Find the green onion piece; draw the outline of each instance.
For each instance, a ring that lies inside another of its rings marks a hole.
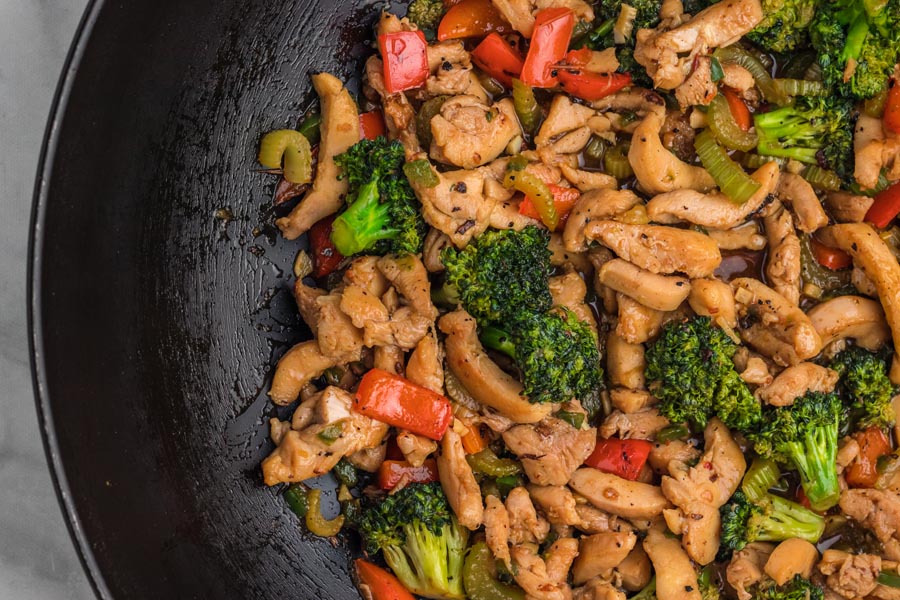
[[[690,429],[684,424],[673,424],[664,428],[657,433],[656,438],[657,442],[665,443],[671,441],[684,439],[690,436]]]
[[[606,173],[618,179],[626,179],[634,175],[634,172],[627,156],[627,152],[621,145],[617,145],[606,152],[604,159],[604,169]]]
[[[602,46],[604,40],[614,28],[617,18],[612,18],[605,21],[592,31],[576,37],[574,34],[572,37],[572,42],[570,46],[573,49],[580,49],[586,46],[593,48]]]
[[[403,169],[404,173],[412,185],[415,186],[430,188],[437,186],[440,180],[438,176],[433,170],[430,163],[427,159],[418,159],[404,164]]]
[[[327,445],[333,444],[343,433],[343,421],[339,421],[329,425],[320,431],[317,435],[318,439]]]
[[[711,71],[711,78],[713,82],[718,82],[724,79],[725,74],[720,62],[717,58],[713,57],[711,61],[710,69]]]
[[[739,45],[734,44],[729,46],[715,50],[713,56],[722,63],[732,63],[740,65],[749,71],[753,77],[764,98],[770,102],[781,105],[787,103],[787,98],[776,89],[772,78],[761,61]]]
[[[701,162],[718,186],[720,190],[734,202],[740,204],[747,202],[760,188],[760,184],[752,179],[737,163],[730,158],[724,148],[717,143],[711,131],[706,129],[696,136],[694,145]]]
[[[893,572],[885,571],[881,571],[877,579],[879,584],[894,588],[900,588],[900,574]]]
[[[797,79],[780,78],[773,80],[773,84],[778,92],[784,96],[823,96],[829,93],[827,88],[822,82]]]
[[[512,91],[512,95],[515,111],[525,132],[529,134],[536,133],[542,119],[542,110],[535,96],[533,89],[523,83],[518,79],[513,79]]]
[[[710,129],[720,143],[731,149],[736,150],[748,151],[756,147],[759,138],[753,131],[743,131],[736,121],[726,99],[722,94],[718,94],[710,103],[707,115],[707,122]]]
[[[335,466],[332,471],[337,479],[344,485],[349,488],[355,487],[359,482],[359,476],[356,469],[346,458],[342,458]]]
[[[639,116],[635,112],[631,111],[624,111],[619,114],[619,127],[624,128],[628,125],[638,120]]]
[[[576,429],[581,429],[585,419],[585,414],[580,412],[561,410],[555,414],[556,418],[566,422]]]
[[[432,142],[431,123],[433,117],[439,114],[442,106],[451,96],[441,95],[427,100],[423,103],[418,112],[416,118],[416,133],[422,147],[427,151]]]
[[[316,111],[309,114],[303,121],[298,128],[298,131],[306,137],[311,145],[315,145],[319,143],[321,135],[320,134],[320,130],[322,118],[320,113]]]
[[[308,490],[298,483],[292,483],[285,491],[283,496],[291,510],[299,517],[302,518],[306,516],[309,507],[308,502]]]
[[[323,537],[331,537],[337,534],[342,527],[345,520],[343,513],[332,520],[325,519],[321,512],[320,501],[321,503],[321,491],[317,489],[313,489],[308,492],[308,505],[309,509],[305,517],[306,526],[309,531],[315,535]]]
[[[261,141],[258,159],[260,164],[267,168],[274,169],[281,168],[284,162],[283,175],[286,180],[292,183],[302,184],[311,182],[312,176],[312,160],[310,144],[307,138],[299,131],[291,130],[276,130],[266,134]]]
[[[472,469],[476,472],[490,477],[499,478],[514,476],[522,472],[522,467],[520,463],[512,459],[506,458],[499,458],[490,448],[487,448],[477,453],[466,456],[467,461]]]
[[[590,138],[590,139],[583,152],[586,163],[590,166],[597,167],[602,167],[605,154],[609,146],[609,142],[603,138],[595,135]]]
[[[823,190],[832,191],[836,191],[840,189],[841,185],[841,181],[838,175],[833,171],[821,168],[815,165],[810,165],[801,173],[802,177],[808,181],[812,186]]]
[[[509,161],[503,183],[504,187],[514,189],[521,192],[530,198],[543,223],[550,231],[554,231],[559,222],[559,216],[557,212],[551,190],[541,179],[521,167],[521,163],[515,158]]]

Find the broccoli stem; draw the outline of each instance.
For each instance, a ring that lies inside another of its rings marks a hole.
[[[801,440],[785,444],[785,450],[791,461],[800,474],[802,487],[814,510],[825,510],[835,505],[840,498],[840,487],[836,465],[838,430],[838,423],[813,427],[804,433]]]
[[[756,541],[779,541],[797,537],[814,543],[818,541],[824,531],[825,525],[824,518],[798,504],[775,495],[766,495],[763,502],[769,504],[772,509],[750,519],[761,519],[756,523],[758,530]]]
[[[332,241],[340,253],[345,256],[352,256],[370,248],[378,241],[384,239],[389,239],[397,234],[397,230],[385,226],[390,222],[388,205],[380,203],[377,178],[361,186],[356,200],[341,214],[334,220],[331,237]]]
[[[497,327],[491,326],[486,326],[481,328],[481,332],[479,337],[483,345],[489,348],[503,353],[514,359],[516,358],[516,350],[515,346],[511,340],[509,333]]]
[[[850,59],[856,60],[862,52],[864,43],[870,28],[867,16],[864,11],[860,11],[855,17],[848,30],[846,42],[841,54],[841,59],[844,64]]]
[[[749,500],[754,502],[764,497],[767,492],[777,481],[780,476],[780,471],[774,460],[756,457],[744,476],[741,486],[741,490],[746,495]]]

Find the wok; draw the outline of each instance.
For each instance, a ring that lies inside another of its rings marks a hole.
[[[91,2],[70,55],[51,116],[36,188],[30,258],[30,323],[37,408],[57,492],[90,581],[100,598],[358,598],[348,572],[350,548],[306,535],[275,490],[263,487],[258,464],[270,450],[267,421],[280,414],[265,396],[274,361],[294,343],[309,336],[290,298],[291,265],[299,244],[282,240],[273,228],[271,202],[275,178],[254,171],[257,142],[264,131],[293,126],[314,98],[308,76],[313,70],[328,70],[347,80],[357,74],[370,47],[375,2],[206,0],[102,2]]]

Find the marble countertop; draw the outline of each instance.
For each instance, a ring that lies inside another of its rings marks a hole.
[[[27,245],[32,193],[40,148],[48,113],[62,65],[87,0],[0,0],[0,141],[0,205],[3,217],[0,221],[0,397],[0,597],[21,600],[86,600],[94,598],[65,526],[52,484],[37,424],[29,367],[26,316],[26,295]]]

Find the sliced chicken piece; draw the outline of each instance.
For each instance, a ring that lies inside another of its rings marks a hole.
[[[570,489],[564,486],[542,486],[530,484],[527,487],[533,501],[536,502],[551,524],[558,525],[569,525],[576,526],[580,524],[582,520],[577,510],[577,503]]]
[[[446,101],[442,106],[440,114],[431,119],[432,138],[431,155],[435,160],[467,169],[471,169],[489,162],[499,156],[514,137],[522,134],[511,99],[504,99],[490,106],[475,97],[469,96],[457,96]]]
[[[726,580],[736,592],[739,600],[749,600],[753,599],[752,588],[763,579],[764,567],[772,550],[772,545],[763,543],[752,543],[734,554],[726,569]]]
[[[580,585],[595,577],[610,578],[613,570],[624,560],[635,546],[637,541],[637,536],[632,532],[604,532],[580,538],[578,555],[572,567],[573,584]]]
[[[463,170],[439,172],[432,167],[432,171],[438,179],[438,184],[431,188],[414,181],[410,183],[422,205],[422,216],[428,224],[446,234],[456,247],[463,247],[474,237],[485,231],[490,223],[492,211],[498,199],[487,194],[485,187],[485,178],[493,176],[491,172],[484,168],[476,170]]]
[[[585,237],[585,227],[593,220],[607,220],[632,208],[640,203],[640,198],[630,190],[600,189],[584,193],[578,200],[572,210],[566,223],[563,234],[563,240],[565,249],[571,252],[583,252],[588,250],[588,241]]]
[[[757,389],[755,395],[765,403],[774,406],[787,406],[792,405],[795,399],[809,392],[818,392],[829,393],[833,391],[838,379],[838,373],[830,369],[808,362],[804,362],[784,369],[769,385]]]
[[[807,314],[826,347],[839,340],[852,339],[856,344],[875,352],[891,339],[891,332],[885,320],[884,312],[879,302],[860,296],[839,296],[814,306]]]
[[[862,598],[867,596],[875,590],[882,563],[881,557],[868,554],[852,554],[830,549],[825,551],[822,560],[818,566],[820,572],[827,576],[826,583],[830,589],[845,598],[851,599]]]
[[[612,221],[592,221],[585,226],[585,234],[588,239],[595,240],[609,248],[620,257],[642,268],[655,273],[683,273],[692,278],[707,277],[711,276],[720,263],[722,258],[717,245],[711,238],[699,232],[658,225],[633,225]]]
[[[600,435],[605,438],[616,437],[623,439],[633,439],[653,440],[658,432],[670,424],[669,420],[660,414],[654,406],[631,413],[625,413],[615,410],[606,417],[598,429]]]
[[[287,405],[295,401],[303,388],[313,380],[321,376],[326,370],[339,364],[334,358],[326,356],[322,353],[316,340],[311,340],[295,345],[281,357],[276,365],[269,396],[276,404]]]
[[[637,62],[646,68],[656,87],[664,90],[675,89],[684,82],[695,57],[707,54],[709,49],[727,46],[737,41],[762,21],[764,14],[759,0],[727,0],[713,5],[701,11],[690,20],[671,30],[660,29],[656,30],[645,29],[637,31],[637,42],[634,55]]]
[[[613,177],[604,173],[593,171],[588,171],[576,168],[564,163],[560,165],[560,169],[563,175],[569,183],[578,188],[581,192],[585,192],[602,189],[616,189],[618,186],[617,180]]]
[[[441,448],[437,459],[438,471],[441,484],[450,505],[460,524],[470,530],[476,530],[481,526],[483,519],[483,506],[480,488],[466,459],[460,436],[453,429],[449,429],[445,434],[441,442]]]
[[[532,10],[533,4],[530,0],[490,0],[493,5],[504,19],[506,21],[511,24],[513,28],[527,38],[531,37],[533,31],[535,20]]]
[[[874,202],[874,198],[866,196],[854,195],[847,192],[833,191],[826,194],[825,203],[829,211],[838,223],[859,223],[863,222],[868,211]]]
[[[535,137],[535,144],[539,147],[550,144],[553,140],[563,134],[586,126],[589,120],[596,115],[596,110],[584,105],[575,103],[565,94],[557,94],[552,100],[547,117],[543,122],[538,133]]]
[[[596,335],[597,329],[597,323],[591,308],[585,301],[587,288],[581,276],[574,269],[563,274],[554,276],[549,278],[549,287],[554,307],[562,307],[572,312],[581,321],[588,324]]]
[[[603,578],[597,577],[585,583],[586,584],[573,590],[573,600],[626,600],[627,596],[610,582],[604,580]]]
[[[645,385],[644,371],[646,364],[644,348],[641,344],[629,343],[620,335],[612,331],[607,338],[607,371],[612,385],[623,387],[627,389],[639,390],[644,389]]]
[[[795,232],[792,217],[777,200],[776,203],[764,218],[764,226],[768,239],[769,251],[767,255],[765,270],[768,281],[774,290],[795,305],[799,305],[800,295],[801,248],[799,238]]]
[[[869,224],[840,224],[821,229],[821,241],[828,246],[840,248],[851,255],[855,265],[862,269],[875,286],[893,337],[895,347],[900,347],[900,265],[885,242]],[[891,373],[891,381],[896,384],[900,383],[900,360],[895,353]]]
[[[433,319],[420,314],[407,306],[402,306],[393,312],[389,321],[383,322],[370,322],[366,324],[363,340],[366,347],[385,346],[396,346],[405,350],[411,350],[426,336],[433,325]]]
[[[663,510],[671,506],[659,487],[636,481],[630,481],[609,473],[586,467],[575,471],[569,481],[569,485],[574,491],[583,496],[593,505],[601,510],[626,519],[649,519],[661,515]]]
[[[521,460],[527,476],[532,483],[540,485],[566,485],[571,475],[593,451],[596,444],[596,430],[592,428],[576,429],[566,422],[554,417],[548,417],[534,425],[518,425],[504,432],[502,436],[507,448]]]
[[[659,136],[664,122],[664,116],[656,112],[649,112],[633,132],[632,141],[628,156],[630,163],[641,188],[649,194],[657,194],[682,189],[690,189],[705,193],[715,187],[715,182],[705,169],[685,163],[669,151],[663,144]]]
[[[346,179],[338,178],[339,170],[333,159],[360,140],[358,111],[355,101],[339,79],[329,73],[319,73],[312,76],[313,85],[320,99],[322,122],[316,175],[311,189],[287,217],[277,219],[276,224],[286,239],[293,240],[300,236],[321,219],[338,211],[343,204],[348,185]]]
[[[886,176],[889,181],[900,179],[900,136],[886,133],[881,119],[861,113],[856,122],[854,137],[854,147],[855,161],[854,178],[863,190],[875,188],[882,170],[886,170]]]
[[[443,393],[444,381],[442,349],[436,338],[435,334],[432,332],[420,341],[410,356],[406,366],[406,378],[415,383],[438,393]]]
[[[714,560],[719,548],[720,507],[725,504],[737,488],[746,468],[746,462],[742,450],[733,439],[729,430],[718,418],[713,418],[704,430],[705,449],[696,466],[690,467],[686,464],[673,462],[669,464],[669,475],[662,478],[661,488],[667,499],[678,508],[664,513],[671,530],[673,521],[680,521],[676,533],[682,533],[682,545],[692,560],[702,565],[708,564]]]
[[[648,457],[648,462],[655,472],[661,474],[665,474],[669,473],[669,467],[671,463],[675,462],[683,464],[690,464],[698,460],[701,453],[699,449],[691,443],[681,440],[673,440],[663,443],[659,442],[655,443]]]
[[[800,175],[785,171],[780,175],[775,193],[781,201],[788,205],[796,217],[797,227],[800,231],[811,233],[827,225],[828,217],[813,187]]]
[[[538,515],[525,487],[516,487],[508,494],[505,504],[510,526],[509,539],[511,544],[541,543],[546,539],[550,529],[550,525],[548,521]]]
[[[664,99],[657,91],[636,87],[632,87],[627,90],[614,93],[592,103],[593,107],[600,111],[623,112],[631,112],[643,115],[654,114],[660,118],[660,126],[666,115],[666,104]]]
[[[544,559],[537,555],[533,546],[527,545],[516,545],[511,548],[511,556],[515,567],[513,570],[515,582],[526,592],[527,597],[544,600],[571,600],[571,590],[565,580],[570,566],[578,552],[578,541],[571,538],[563,538],[553,543],[547,552]]]
[[[485,530],[485,541],[495,559],[502,561],[511,570],[511,560],[509,550],[510,522],[508,512],[502,501],[496,496],[488,495],[485,499],[485,507],[483,515]]]
[[[822,340],[805,313],[782,296],[758,280],[749,278],[738,278],[731,282],[738,310],[739,321],[741,325],[740,334],[743,341],[781,366],[790,366],[816,356],[822,350]]]
[[[552,404],[531,404],[522,394],[522,384],[499,368],[487,355],[478,338],[476,320],[463,311],[459,310],[443,316],[439,322],[439,329],[447,335],[445,347],[449,369],[475,400],[498,411],[502,415],[517,423],[536,423],[548,415],[553,408]]]
[[[615,388],[610,391],[610,399],[614,407],[624,413],[633,413],[652,406],[656,404],[657,400],[648,392],[643,390],[634,390],[622,388]]]
[[[874,533],[883,546],[885,555],[892,560],[900,561],[900,495],[890,491],[873,489],[847,489],[842,492],[839,504],[842,510],[846,515]]]
[[[407,462],[414,466],[421,466],[427,458],[437,450],[437,443],[430,439],[407,431],[399,431],[396,437],[396,443]]]
[[[614,259],[605,263],[599,273],[600,282],[607,287],[628,296],[647,307],[660,311],[672,311],[677,309],[687,298],[691,290],[691,285],[688,279],[676,276],[659,275],[643,269],[621,259]]]
[[[746,68],[734,63],[726,63],[721,65],[724,76],[722,80],[723,85],[739,92],[745,92],[755,87],[755,81],[752,74]]]
[[[436,318],[438,313],[431,300],[431,289],[427,271],[424,265],[417,255],[407,255],[399,257],[388,255],[378,260],[378,268],[417,313],[432,319]]]
[[[791,538],[780,543],[773,551],[765,565],[764,572],[775,581],[777,585],[783,585],[798,575],[805,579],[809,579],[819,558],[819,552],[813,544],[805,540],[797,538]]]
[[[707,234],[715,240],[721,250],[738,250],[745,249],[755,251],[763,250],[766,247],[767,241],[765,237],[760,234],[757,222],[752,220],[728,230],[723,230],[712,228],[707,228]]]
[[[698,585],[696,572],[688,555],[681,546],[677,538],[667,536],[662,522],[656,521],[649,530],[642,546],[650,558],[656,573],[657,588],[656,595],[659,600],[703,600]]]
[[[617,292],[616,299],[618,318],[615,333],[629,344],[642,344],[655,337],[659,332],[663,324],[665,313],[648,307],[624,294]]]
[[[688,300],[690,307],[699,315],[709,317],[715,322],[733,329],[737,326],[736,308],[733,293],[729,285],[717,279],[696,279],[692,281],[690,294]]]
[[[688,77],[675,90],[675,96],[683,110],[696,105],[707,106],[717,94],[718,88],[715,82],[713,82],[711,68],[712,58],[707,56],[698,56]]]
[[[361,288],[369,294],[373,295],[380,298],[387,292],[390,285],[388,280],[378,268],[379,257],[375,256],[361,256],[353,259],[347,268],[344,273],[343,280],[347,286],[355,285]]]
[[[738,226],[762,211],[769,202],[779,180],[779,169],[776,163],[769,161],[749,176],[761,186],[746,203],[737,204],[720,192],[702,193],[702,190],[684,189],[663,190],[648,202],[647,207],[648,217],[654,222],[668,224],[688,222],[705,227],[727,230]]]

